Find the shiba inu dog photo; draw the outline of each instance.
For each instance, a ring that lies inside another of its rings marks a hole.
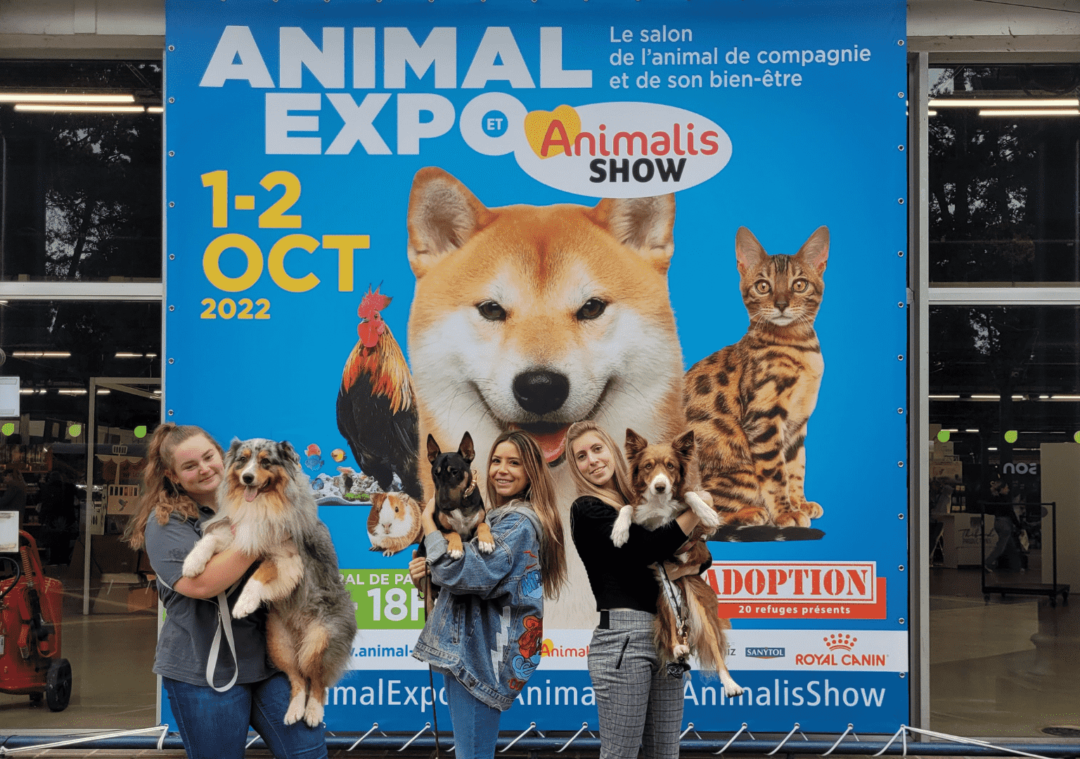
[[[408,210],[408,259],[417,282],[408,325],[408,348],[419,423],[419,439],[457,440],[470,431],[478,451],[486,452],[497,435],[508,428],[521,428],[535,437],[553,468],[566,531],[575,492],[562,458],[566,430],[572,422],[589,419],[612,431],[632,427],[650,440],[670,440],[684,428],[682,355],[668,291],[667,274],[673,252],[674,196],[602,200],[594,207],[574,205],[487,207],[457,179],[441,169],[428,166],[415,175]],[[590,595],[575,591],[553,605],[544,622],[553,628],[591,627],[597,618]],[[575,590],[589,587],[577,553],[568,550],[569,584]],[[422,473],[425,495],[434,493],[429,472]]]

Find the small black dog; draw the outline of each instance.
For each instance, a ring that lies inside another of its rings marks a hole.
[[[490,529],[485,521],[486,511],[470,465],[476,456],[471,435],[466,431],[456,452],[442,452],[434,438],[429,434],[427,441],[428,458],[432,465],[431,475],[435,488],[435,523],[448,540],[449,546],[448,552],[451,559],[461,559],[464,555],[463,541],[469,541],[475,533],[478,537],[478,549],[484,553],[491,553],[495,547]]]

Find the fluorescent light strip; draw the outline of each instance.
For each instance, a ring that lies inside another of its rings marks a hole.
[[[97,106],[87,105],[75,105],[53,104],[41,105],[20,103],[15,105],[15,111],[46,112],[78,112],[143,113],[146,109],[142,106],[104,105]]]
[[[947,394],[943,395],[928,395],[929,400],[956,400],[961,397],[958,395],[954,395]]]
[[[971,433],[977,433],[980,431],[977,429],[965,429],[964,432]]]
[[[1038,99],[992,99],[980,98],[964,99],[960,98],[948,99],[935,98],[930,100],[928,106],[932,108],[1068,108],[1080,107],[1080,99],[1072,98]]]
[[[37,352],[31,351],[14,351],[10,355],[15,358],[70,358],[71,352],[49,351],[41,351]]]
[[[985,117],[1041,117],[1064,116],[1080,116],[1080,109],[1006,109],[1002,110],[980,110],[977,115]]]
[[[1000,400],[1000,395],[980,394],[974,394],[969,397],[973,400]]]
[[[0,92],[0,102],[35,103],[135,103],[135,97],[130,94],[78,94],[22,93]]]
[[[88,391],[85,389],[59,389],[58,393],[62,395],[87,395]]]
[[[117,352],[114,357],[117,358],[142,358],[143,354],[139,353],[121,352]]]
[[[1061,395],[1055,394],[1051,396],[1051,400],[1076,401],[1080,401],[1080,395]]]
[[[161,114],[164,110],[162,106],[148,106],[146,110],[147,113],[156,114]]]

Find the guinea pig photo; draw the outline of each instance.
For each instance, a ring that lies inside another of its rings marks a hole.
[[[421,510],[416,501],[404,493],[373,493],[371,497],[371,507],[367,524],[367,529],[372,551],[382,551],[384,556],[391,556],[418,542],[421,531]]]

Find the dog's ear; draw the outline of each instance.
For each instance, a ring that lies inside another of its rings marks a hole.
[[[298,454],[288,441],[280,441],[278,445],[279,453],[282,459],[293,464],[298,470],[301,466],[300,458]]]
[[[625,447],[627,458],[632,462],[640,452],[646,448],[648,444],[647,440],[639,435],[631,429],[627,427]]]
[[[458,451],[466,461],[471,463],[475,457],[475,448],[470,433],[466,431],[464,434],[460,445]]]
[[[427,440],[427,454],[429,462],[433,464],[436,458],[441,452],[439,447],[433,436],[429,433]]]
[[[661,196],[638,198],[612,199],[605,198],[587,214],[593,221],[606,230],[621,244],[633,249],[662,274],[666,275],[674,249],[673,238],[673,229],[675,213],[675,199],[673,193]]]
[[[425,167],[415,174],[410,195],[407,219],[408,238],[408,259],[416,279],[422,278],[441,257],[461,247],[478,231],[493,221],[496,215],[488,209],[457,179],[442,169],[435,167]]]
[[[688,460],[692,458],[695,450],[695,441],[694,432],[692,429],[677,438],[672,443],[672,447],[683,459]]]
[[[238,451],[241,446],[243,442],[238,437],[234,437],[231,442],[230,447],[227,453],[227,456],[233,456]]]

